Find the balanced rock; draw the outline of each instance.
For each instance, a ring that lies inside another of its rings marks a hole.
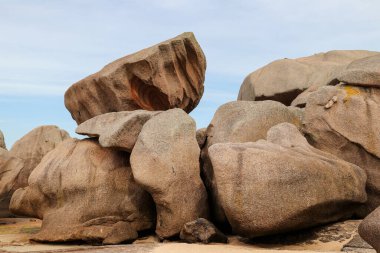
[[[131,163],[134,179],[146,190],[151,194],[156,205],[157,217],[156,234],[161,238],[168,238],[179,234],[184,224],[201,217],[207,217],[208,213],[207,195],[206,190],[200,177],[199,159],[200,151],[196,138],[196,130],[194,120],[181,109],[171,109],[157,115],[148,121],[143,127],[131,155]]]
[[[11,215],[9,211],[9,204],[11,197],[14,192],[19,186],[21,183],[18,181],[20,180],[19,176],[24,166],[23,160],[15,157],[11,156],[7,150],[0,148],[0,217],[7,217]]]
[[[350,84],[354,84],[360,86],[375,86],[380,88],[380,53],[376,55],[356,60],[349,64],[346,69],[339,74],[337,78],[339,81]]]
[[[260,140],[256,142],[238,143],[221,143],[215,144],[209,148],[210,159],[213,165],[217,192],[222,206],[233,231],[239,235],[250,238],[302,229],[350,217],[358,206],[366,201],[365,183],[366,179],[365,172],[357,166],[339,159],[334,156],[316,149],[311,146],[294,125],[287,123],[282,123],[268,130],[267,140]]]
[[[28,178],[31,173],[35,167],[39,164],[41,160],[46,154],[52,150],[59,144],[66,139],[70,137],[68,133],[64,130],[60,129],[56,126],[50,125],[46,125],[35,128],[24,136],[13,145],[9,152],[10,155],[22,159],[24,162],[24,166],[20,173],[18,177],[18,181],[19,183],[18,188],[27,186],[28,182]]]
[[[287,122],[300,126],[301,125],[300,116],[291,109],[280,103],[275,101],[236,101],[227,103],[218,108],[207,130],[207,140],[201,154],[203,165],[203,173],[205,182],[208,189],[211,194],[211,198],[214,216],[218,223],[224,223],[226,220],[222,209],[219,202],[214,179],[214,172],[208,154],[208,148],[217,143],[222,143],[233,142],[237,143],[244,142],[253,142],[265,138],[267,132],[271,127],[280,123]]]
[[[294,59],[284,59],[275,61],[253,72],[246,77],[240,89],[239,93],[238,100],[273,100],[281,102],[289,106],[293,100],[303,91],[312,85],[321,86],[336,82],[335,78],[338,73],[354,60],[378,54],[378,52],[365,51],[359,50],[335,50],[330,52],[316,54],[311,56]]]
[[[357,165],[366,171],[368,177],[367,184],[368,202],[359,215],[364,217],[380,205],[380,107],[380,89],[374,88],[345,85],[334,86],[321,87],[309,96],[304,113],[303,130],[311,144],[315,147],[319,149],[335,155],[342,159]]]
[[[153,112],[142,110],[133,111],[113,112],[96,116],[79,125],[76,130],[76,133],[83,134],[93,137],[99,137],[99,142],[102,147],[112,147],[131,152],[137,140],[137,138],[144,124],[152,117],[161,112]]]
[[[110,244],[133,240],[137,233],[131,231],[139,231],[149,229],[154,226],[154,204],[148,193],[135,183],[131,170],[127,153],[101,147],[95,140],[84,140],[68,139],[46,155],[38,166],[34,169],[29,178],[29,185],[25,188],[18,189],[12,196],[10,208],[13,213],[20,215],[38,218],[43,220],[41,230],[32,236],[32,240],[55,242],[84,240],[84,241]]]
[[[0,132],[0,148],[5,149],[6,149],[6,146],[3,133],[2,132],[1,130]]]
[[[368,243],[379,253],[380,251],[380,207],[378,207],[378,208],[365,218],[361,223],[359,227],[359,233],[362,238]]]
[[[206,219],[202,218],[197,219],[197,220],[186,223],[180,233],[180,239],[186,242],[191,243],[196,243],[198,242],[207,244],[212,242],[219,243],[227,243],[229,239],[210,222]]]
[[[198,104],[203,94],[204,89],[203,85],[205,78],[206,60],[202,50],[192,33],[184,33],[176,37],[146,49],[119,59],[109,64],[98,72],[72,85],[65,93],[65,104],[75,121],[79,124],[95,116],[109,112],[128,111],[139,109],[152,110],[166,110],[172,108],[180,108],[188,112],[192,111]]]

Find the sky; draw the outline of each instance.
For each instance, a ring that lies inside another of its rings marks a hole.
[[[190,114],[196,121],[198,128],[207,127],[219,105],[236,99],[241,83],[250,72],[274,60],[284,58],[295,58],[336,49],[362,49],[380,51],[380,0],[232,0],[99,0],[0,0],[0,129],[4,134],[8,149],[17,140],[34,128],[41,125],[56,125],[74,135],[76,124],[64,106],[64,93],[70,85],[99,70],[107,63],[185,32],[193,31],[207,58],[205,91],[199,106]]]

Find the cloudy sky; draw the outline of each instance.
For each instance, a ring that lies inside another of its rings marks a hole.
[[[236,99],[240,85],[245,76],[259,67],[279,58],[293,58],[335,49],[363,49],[380,51],[380,0],[233,0],[108,0],[0,0],[0,128],[4,133],[8,147],[33,128],[41,125],[52,124],[57,125],[73,134],[76,126],[69,113],[64,107],[63,96],[66,89],[73,83],[100,69],[106,64],[118,58],[175,36],[186,31],[194,32],[207,57],[208,65],[206,74],[205,93],[200,104],[191,114],[196,119],[198,127],[206,127],[218,106],[226,102]]]

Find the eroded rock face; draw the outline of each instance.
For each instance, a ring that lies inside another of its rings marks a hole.
[[[378,252],[380,252],[380,207],[378,207],[378,208],[365,218],[362,222],[359,227],[359,232],[360,236]]]
[[[75,121],[79,124],[95,116],[109,112],[128,111],[139,109],[152,110],[166,110],[172,108],[180,108],[188,112],[192,111],[197,105],[203,94],[206,65],[206,60],[203,52],[192,33],[184,33],[176,37],[130,55],[126,56],[111,63],[98,72],[74,84],[65,93],[65,104]]]
[[[299,126],[301,125],[300,116],[291,109],[278,102],[272,101],[236,101],[225,104],[218,108],[207,130],[207,138],[205,146],[202,150],[201,156],[203,163],[203,173],[206,185],[211,195],[212,204],[214,217],[218,223],[224,223],[226,220],[223,210],[220,205],[216,191],[213,168],[208,155],[208,148],[217,143],[222,143],[233,142],[237,143],[244,142],[252,142],[265,138],[268,130],[273,126],[283,122],[288,122]]]
[[[0,131],[0,148],[5,149],[6,149],[6,146],[4,136],[1,130]]]
[[[377,55],[356,60],[349,64],[346,69],[339,74],[337,78],[339,81],[350,84],[354,84],[360,86],[374,86],[380,88],[380,54]]]
[[[184,224],[201,217],[207,217],[208,213],[207,196],[206,190],[200,177],[199,159],[200,151],[196,138],[196,130],[194,120],[181,109],[171,109],[157,115],[148,121],[143,127],[131,155],[131,163],[134,178],[141,186],[151,194],[156,205],[157,217],[156,234],[162,238],[168,238],[179,234]]]
[[[136,233],[132,231],[139,231],[151,228],[155,222],[154,205],[150,195],[134,182],[129,162],[129,156],[125,153],[111,149],[103,148],[94,140],[84,140],[68,139],[46,155],[38,166],[34,169],[29,178],[29,185],[25,188],[18,189],[12,196],[10,209],[15,214],[43,219],[41,231],[32,236],[32,240],[55,242],[83,240],[84,241],[109,244],[132,240]]]
[[[366,201],[365,185],[366,177],[365,172],[357,166],[339,159],[334,156],[311,147],[296,127],[288,123],[283,123],[271,128],[268,132],[267,140],[247,143],[218,143],[210,147],[209,152],[210,158],[213,165],[217,191],[221,204],[234,232],[238,234],[249,238],[301,229],[350,217],[355,211],[355,207]]]
[[[378,52],[365,51],[361,50],[336,50],[317,54],[311,56],[294,59],[283,59],[275,61],[253,72],[246,77],[240,89],[238,100],[273,100],[281,102],[289,106],[293,100],[303,91],[312,85],[321,86],[335,82],[336,75],[350,63],[355,60],[378,54]]]
[[[366,205],[360,213],[361,216],[365,216],[380,205],[380,115],[380,89],[346,85],[322,87],[310,95],[307,101],[304,116],[303,126],[303,131],[312,145],[319,149],[335,155],[342,159],[357,165],[365,170],[368,176],[367,185],[368,201]]]
[[[228,243],[228,238],[220,231],[209,221],[203,218],[198,218],[200,219],[186,223],[180,233],[180,239],[188,243],[196,243],[198,242],[207,244],[212,242],[219,243]]]
[[[76,133],[83,134],[93,137],[99,137],[99,142],[102,147],[112,147],[131,152],[137,140],[137,138],[144,124],[152,117],[161,112],[153,112],[142,110],[133,111],[113,112],[96,116],[79,125],[76,130]]]
[[[7,217],[11,215],[9,211],[9,203],[13,192],[17,189],[20,184],[19,180],[20,180],[19,176],[24,166],[23,160],[15,157],[11,156],[7,150],[0,148],[0,217]]]
[[[49,125],[46,126],[41,126],[34,129],[28,133],[15,143],[12,147],[9,152],[10,155],[21,159],[24,161],[24,168],[20,171],[19,180],[19,185],[16,187],[19,188],[27,186],[28,178],[31,173],[35,167],[39,164],[41,160],[48,152],[52,150],[63,141],[71,136],[64,130],[60,129],[57,126]]]

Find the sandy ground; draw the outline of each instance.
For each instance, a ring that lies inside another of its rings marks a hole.
[[[44,244],[32,242],[28,239],[30,235],[39,231],[41,224],[41,220],[31,219],[14,218],[10,219],[0,219],[0,252],[89,252],[102,253],[123,252],[176,253],[180,252],[191,253],[195,252],[214,253],[244,253],[248,252],[261,253],[269,253],[282,251],[280,253],[303,252],[340,252],[347,243],[355,236],[357,236],[357,227],[360,221],[347,221],[296,233],[253,240],[249,240],[235,236],[229,236],[229,244],[212,244],[208,245],[196,244],[191,244],[176,242],[165,242],[161,243],[153,236],[142,238],[129,245],[105,246],[93,246],[84,244],[80,245],[74,244]],[[372,251],[364,251],[370,253]]]

